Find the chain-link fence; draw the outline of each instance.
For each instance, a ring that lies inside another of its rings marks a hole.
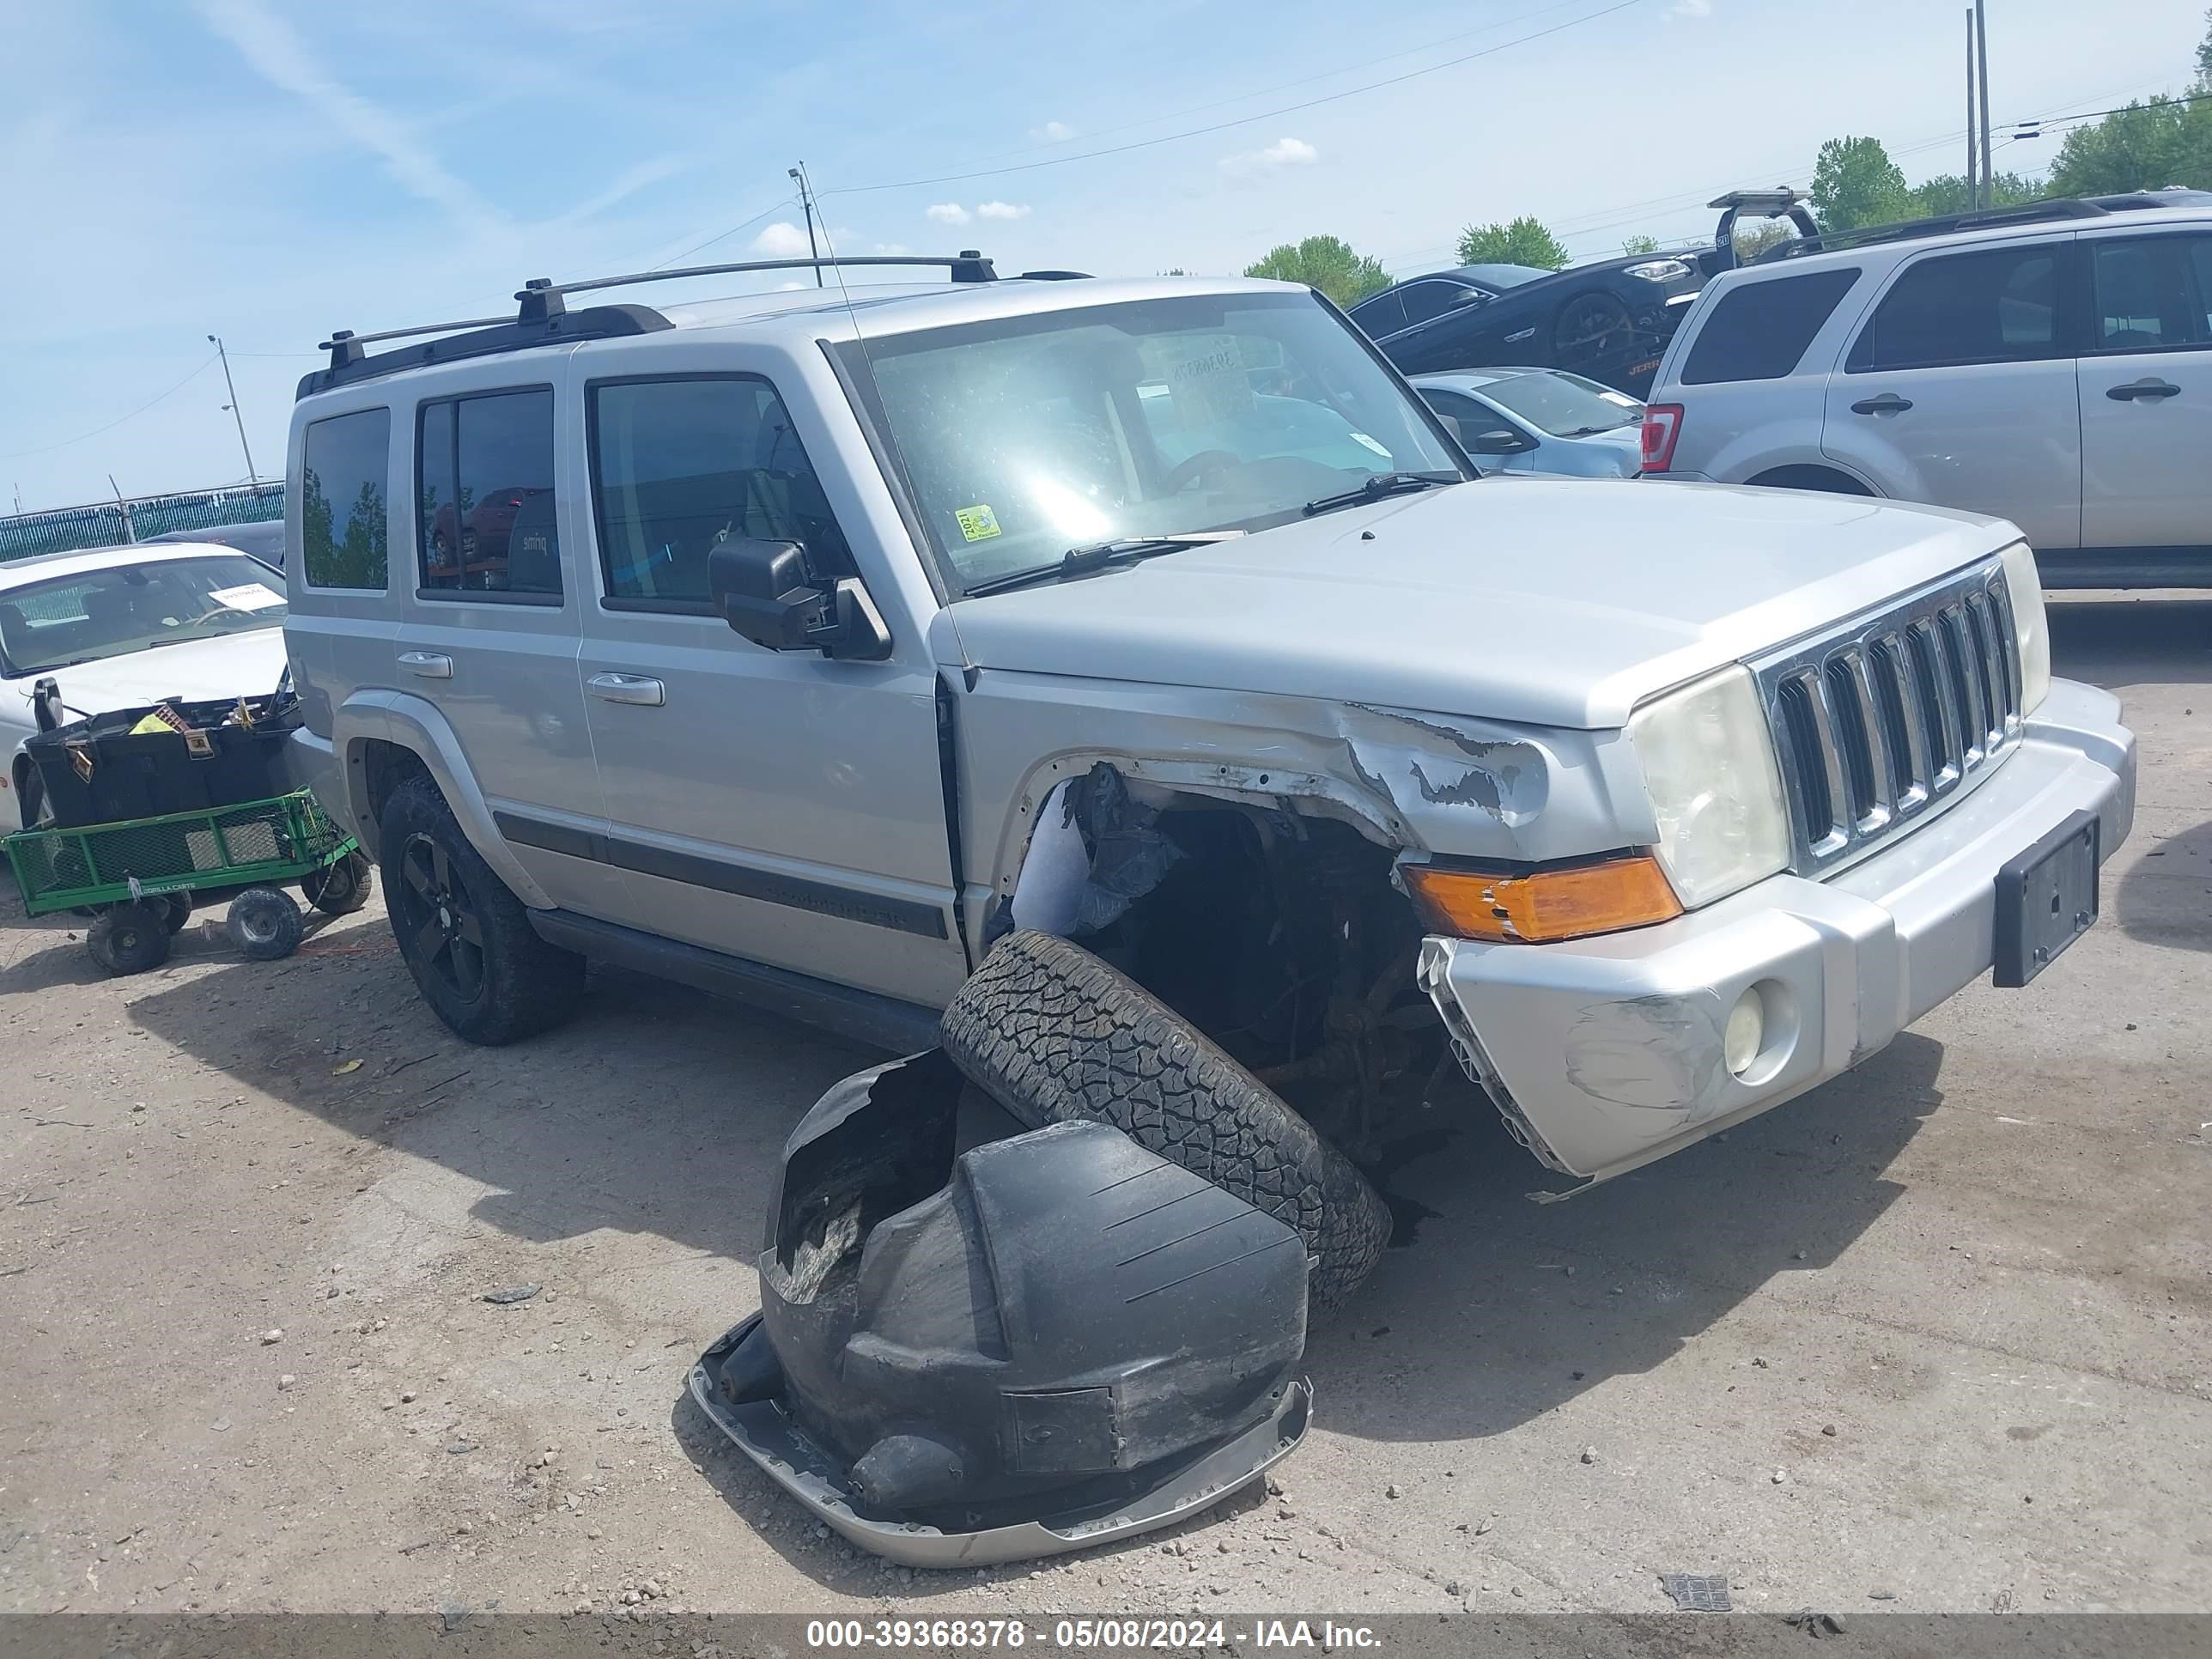
[[[261,484],[177,492],[0,518],[0,562],[39,554],[116,545],[178,531],[202,530],[220,526],[282,520],[284,509],[284,486],[280,481]]]

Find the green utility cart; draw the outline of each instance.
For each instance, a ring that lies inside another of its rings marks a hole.
[[[228,897],[228,935],[247,958],[267,961],[291,954],[303,933],[301,909],[283,887],[296,882],[308,902],[331,915],[358,909],[370,896],[370,866],[357,843],[330,821],[307,791],[263,800],[99,825],[25,830],[1,842],[27,910],[33,916],[68,910],[92,917],[86,940],[94,957],[112,975],[136,973],[160,964],[199,899]]]

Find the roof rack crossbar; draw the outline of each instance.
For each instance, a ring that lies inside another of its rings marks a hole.
[[[627,274],[562,283],[535,283],[515,296],[525,302],[541,295],[556,295],[706,276],[790,270],[836,269],[842,267],[881,266],[947,268],[954,282],[987,282],[997,279],[993,263],[975,250],[965,250],[955,256],[873,255],[776,259],[721,264]]]

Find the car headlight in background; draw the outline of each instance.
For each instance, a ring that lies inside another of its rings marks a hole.
[[[1658,859],[1683,906],[1694,909],[1784,869],[1789,860],[1788,817],[1773,743],[1753,676],[1738,665],[1649,702],[1632,713],[1626,731],[1638,760],[1659,829]]]
[[[2021,713],[2032,713],[2047,696],[2051,681],[2050,643],[2042,586],[2032,549],[2024,541],[2009,546],[2002,556],[2022,679]]]
[[[1692,275],[1692,268],[1680,259],[1666,258],[1644,262],[1626,268],[1626,274],[1630,276],[1656,282],[1671,282],[1688,277]]]

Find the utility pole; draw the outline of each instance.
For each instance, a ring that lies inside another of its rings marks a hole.
[[[112,472],[107,475],[111,484],[111,488],[121,513],[127,542],[135,545],[137,540],[135,531],[135,526],[128,502],[123,496]]]
[[[802,162],[787,170],[788,175],[799,188],[809,238],[811,257],[817,260],[820,257],[816,235],[813,201]],[[825,287],[822,268],[817,263],[814,268],[817,288]]]
[[[258,479],[251,456],[242,418],[228,363],[227,354],[221,338],[210,333],[205,337],[216,345],[231,401],[222,407],[234,414],[251,483],[258,488]]]
[[[1977,26],[1975,9],[1970,5],[1966,12],[1966,163],[1964,176],[1969,190],[1969,211],[1978,210],[1981,205],[1978,140],[1975,60]]]
[[[1994,207],[1994,177],[1991,150],[1986,21],[1984,0],[1973,0],[1977,27],[1977,75],[1980,125],[1979,131],[1982,178],[1981,199],[1984,206]]]

